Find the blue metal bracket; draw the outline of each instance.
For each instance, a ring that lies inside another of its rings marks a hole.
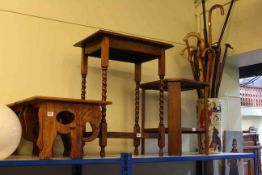
[[[258,170],[258,157],[257,159],[258,155],[257,151],[255,151],[254,154],[255,155],[253,161],[254,159],[254,167],[255,175],[259,175]]]
[[[120,157],[121,161],[120,159],[121,165],[121,175],[132,175],[132,154],[130,153],[121,153],[121,159]]]

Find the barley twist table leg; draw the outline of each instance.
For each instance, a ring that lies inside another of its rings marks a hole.
[[[101,157],[105,157],[105,148],[107,144],[107,130],[106,113],[106,105],[102,105],[102,115],[101,124],[100,141],[100,145],[101,149],[100,154]],[[106,101],[107,97],[107,67],[103,67],[102,70],[102,101]]]
[[[135,146],[134,153],[136,155],[138,155],[139,151],[138,152],[138,148],[140,144],[140,138],[141,138],[139,122],[139,107],[140,97],[139,90],[141,79],[141,63],[136,63],[135,66],[135,81],[136,85],[135,92],[135,117],[134,134],[134,148]]]
[[[165,133],[164,118],[163,113],[164,115],[164,76],[161,75],[160,78],[160,89],[159,106],[159,120],[160,118],[159,127],[159,137],[158,141],[159,151],[159,155],[162,156],[163,156],[163,148],[165,145]]]
[[[82,74],[82,81],[81,86],[82,84],[81,88],[82,86],[81,93],[81,99],[85,99],[86,91],[86,76],[83,76]]]
[[[136,81],[135,97],[135,121],[134,132],[135,136],[133,137],[135,137],[134,141],[135,151],[134,149],[134,154],[137,155],[139,154],[138,149],[138,148],[140,144],[140,139],[137,134],[138,133],[140,133],[139,118],[139,88],[140,82],[138,81]]]
[[[81,65],[81,74],[82,78],[81,89],[81,99],[85,99],[86,97],[86,80],[88,69],[88,55],[85,54],[85,50],[86,49],[82,48],[82,52]]]

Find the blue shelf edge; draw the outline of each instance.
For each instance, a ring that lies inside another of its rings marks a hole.
[[[223,154],[218,154],[200,155],[193,155],[177,156],[173,156],[155,157],[133,157],[132,160],[133,163],[154,163],[166,162],[185,161],[205,161],[212,160],[235,159],[242,159],[249,158],[253,159],[256,157],[255,154],[251,153],[221,153]]]
[[[120,164],[121,162],[120,158],[95,158],[93,159],[76,159],[78,160],[64,159],[46,160],[1,160],[0,163],[0,167],[4,167],[21,166],[48,166],[67,165],[79,165],[98,164]]]
[[[0,161],[0,167],[24,166],[47,166],[70,165],[79,165],[102,164],[120,164],[120,169],[121,175],[132,175],[132,168],[134,164],[139,163],[158,163],[165,162],[188,161],[204,161],[213,160],[236,159],[244,159],[246,158],[254,160],[254,165],[255,175],[258,175],[258,166],[257,157],[255,153],[230,153],[212,154],[206,155],[196,154],[192,155],[172,156],[165,156],[161,157],[157,156],[134,156],[130,153],[121,153],[119,157],[107,158],[91,158],[74,160],[68,159],[41,160],[33,159],[35,160],[25,159],[24,160],[18,159],[9,159]]]

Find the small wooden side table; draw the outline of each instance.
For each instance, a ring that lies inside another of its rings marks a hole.
[[[196,89],[204,89],[205,95],[204,100],[206,115],[207,117],[207,94],[208,84],[200,81],[185,79],[164,79],[164,90],[168,92],[168,128],[165,128],[165,133],[168,133],[168,155],[182,155],[182,144],[181,137],[182,133],[205,133],[207,130],[207,128],[203,129],[204,128],[181,128],[181,92],[184,91]],[[158,128],[145,128],[145,100],[146,90],[160,90],[160,81],[154,81],[152,82],[144,83],[139,86],[143,89],[142,90],[142,135],[146,135],[148,139],[149,138],[154,138],[158,135],[155,134],[160,134]],[[145,150],[144,138],[142,138],[142,154]],[[208,134],[205,134],[206,142],[206,147],[208,150]],[[207,126],[208,119],[206,116],[206,128]]]
[[[141,79],[141,64],[151,60],[158,59],[158,73],[160,81],[160,102],[159,104],[161,112],[159,116],[161,121],[159,127],[163,131],[161,137],[161,143],[159,143],[160,150],[160,154],[163,155],[164,139],[163,110],[163,81],[165,74],[165,50],[173,47],[173,45],[166,43],[146,39],[103,30],[99,30],[99,31],[95,33],[81,41],[75,44],[74,46],[82,48],[82,60],[81,64],[82,84],[82,99],[86,98],[85,97],[86,91],[86,79],[88,68],[88,58],[89,56],[101,58],[102,78],[102,101],[106,101],[107,97],[107,72],[109,64],[109,59],[117,61],[133,63],[135,64],[135,81],[136,85],[135,94],[135,119],[134,132],[130,133],[118,132],[107,132],[106,111],[106,106],[102,104],[102,115],[101,126],[100,145],[101,149],[100,153],[101,157],[105,157],[105,148],[107,144],[107,138],[129,138],[134,139],[134,144],[135,148],[134,153],[138,155],[138,148],[140,144],[140,137],[139,114],[139,87]]]
[[[101,115],[100,106],[111,104],[111,102],[90,100],[85,100],[65,98],[35,96],[30,98],[7,105],[14,110],[18,115],[22,125],[22,134],[25,139],[32,141],[34,145],[33,154],[39,154],[39,159],[51,159],[52,155],[52,149],[54,141],[58,133],[62,135],[62,139],[65,147],[64,155],[69,154],[72,159],[78,159],[82,157],[82,148],[83,142],[88,142],[94,140],[99,134]],[[92,128],[93,132],[91,136],[87,138],[83,137],[85,125],[89,122]]]

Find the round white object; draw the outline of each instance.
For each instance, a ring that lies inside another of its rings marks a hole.
[[[7,107],[8,106],[0,105],[0,160],[2,160],[10,156],[15,150],[17,148],[21,138],[22,130],[20,122],[17,115],[9,108]]]

